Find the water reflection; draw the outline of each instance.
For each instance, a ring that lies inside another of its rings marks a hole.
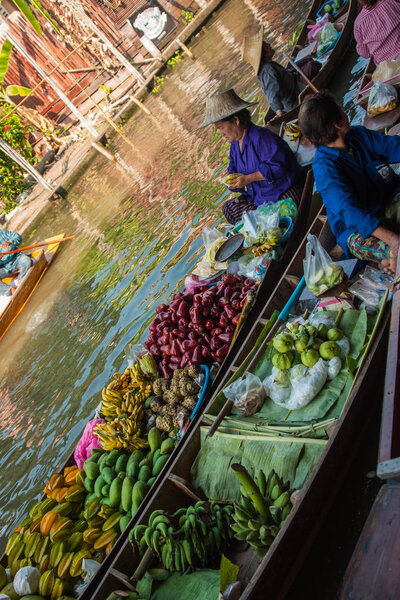
[[[69,188],[67,200],[45,216],[26,241],[35,240],[61,232],[77,234],[73,244],[65,245],[21,315],[0,343],[0,393],[2,409],[0,413],[0,482],[1,534],[4,538],[23,515],[34,498],[40,496],[45,480],[64,462],[100,400],[100,390],[123,361],[123,348],[129,342],[143,340],[157,304],[167,299],[193,268],[202,250],[200,236],[204,227],[221,219],[221,205],[229,192],[218,181],[218,175],[228,163],[228,145],[213,128],[195,131],[202,119],[204,99],[211,93],[234,86],[238,93],[260,101],[254,112],[255,121],[260,120],[265,113],[266,103],[250,67],[239,60],[243,29],[261,19],[267,24],[275,44],[282,48],[307,11],[308,2],[228,0],[190,46],[204,70],[187,58],[171,71],[161,93],[149,96],[144,102],[158,123],[141,110],[136,111],[124,127],[124,133],[140,153],[140,157],[124,139],[112,135],[110,149],[117,157],[119,166],[98,155],[83,166]],[[351,86],[358,76],[353,73]]]

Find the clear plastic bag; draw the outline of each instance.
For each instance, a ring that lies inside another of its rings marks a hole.
[[[307,238],[306,257],[303,262],[306,284],[310,292],[317,296],[338,285],[344,280],[344,273],[342,268],[331,260],[330,256],[322,246],[315,235],[308,234]]]
[[[220,246],[226,241],[225,236],[218,230],[214,228],[213,229],[205,227],[202,233],[202,237],[206,252],[205,258],[210,264],[215,263],[215,255]]]
[[[367,112],[368,116],[373,117],[383,113],[387,112],[396,108],[398,97],[396,88],[390,84],[382,83],[381,81],[377,81],[372,87],[369,96]]]
[[[257,219],[257,241],[262,243],[271,235],[275,232],[274,240],[278,241],[282,234],[282,232],[279,228],[279,224],[280,220],[279,210],[275,207],[274,211],[270,213],[266,212],[258,212]],[[278,234],[276,232],[279,230]]]
[[[144,355],[147,351],[143,344],[135,344],[128,343],[124,348],[125,356],[128,362],[128,366],[131,368],[139,358]]]
[[[243,376],[233,382],[222,391],[227,399],[228,400],[232,400],[236,409],[244,416],[249,416],[254,414],[259,410],[263,403],[265,398],[265,390],[259,377],[249,372],[245,372]]]
[[[396,59],[391,61],[385,61],[381,62],[372,74],[372,78],[373,82],[379,81],[384,82],[390,79],[400,73],[400,57]]]
[[[334,43],[340,34],[336,29],[333,23],[327,22],[321,29],[319,34],[317,52],[318,55],[326,51],[332,43]]]

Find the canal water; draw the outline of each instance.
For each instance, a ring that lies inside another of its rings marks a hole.
[[[259,101],[253,118],[260,123],[266,111],[266,104],[250,68],[239,60],[243,29],[261,19],[273,43],[281,51],[307,12],[309,3],[302,0],[227,0],[190,44],[198,64],[186,58],[169,71],[159,94],[150,94],[145,102],[153,117],[137,110],[123,125],[131,145],[118,138],[110,139],[110,150],[119,157],[117,166],[98,154],[84,165],[69,186],[67,198],[57,207],[52,207],[24,241],[39,240],[58,233],[77,234],[72,243],[66,243],[25,308],[0,343],[0,535],[2,544],[35,499],[39,498],[48,476],[60,467],[76,445],[84,426],[101,400],[101,390],[115,372],[125,366],[124,349],[126,343],[143,341],[157,305],[182,286],[185,277],[193,268],[202,252],[201,235],[203,228],[221,220],[221,206],[228,194],[218,180],[228,161],[228,146],[212,128],[195,131],[202,119],[204,100],[210,94],[233,86],[241,96]],[[351,50],[335,82],[335,91],[356,120],[359,116],[350,105],[364,62]]]

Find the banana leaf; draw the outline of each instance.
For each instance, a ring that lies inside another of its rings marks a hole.
[[[325,446],[326,442],[322,440],[293,440],[283,441],[275,439],[270,440],[259,440],[239,439],[221,435],[218,430],[212,438],[205,438],[208,428],[201,427],[201,448],[192,466],[191,473],[191,480],[194,486],[202,489],[209,499],[221,501],[238,501],[240,497],[238,480],[230,467],[232,463],[238,462],[244,465],[252,475],[262,469],[267,475],[273,468],[284,481],[290,481],[292,487],[301,487],[316,463]]]
[[[156,591],[152,593],[151,600],[175,600],[179,599],[192,600],[216,600],[219,594],[220,578],[220,570],[202,569],[186,575],[181,575],[177,573],[173,573],[166,581],[160,583]]]
[[[12,96],[19,96],[23,97],[24,96],[28,96],[32,91],[32,89],[30,88],[25,87],[16,85],[10,85],[6,87],[6,91],[7,95]]]
[[[42,30],[40,25],[28,4],[23,0],[12,0],[13,4],[15,4],[19,10],[25,17],[29,23],[38,34],[41,34]]]
[[[50,14],[46,11],[42,5],[39,0],[30,0],[31,3],[39,13],[40,14],[48,21],[57,32],[62,37],[62,33],[58,25],[52,18]]]
[[[3,82],[5,77],[8,70],[10,57],[13,46],[10,41],[6,39],[3,44],[1,48],[0,55],[0,82]]]

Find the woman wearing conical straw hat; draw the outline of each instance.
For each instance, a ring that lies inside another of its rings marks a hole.
[[[240,194],[239,196],[227,201],[223,207],[223,213],[227,221],[233,224],[240,220],[243,214],[264,204],[274,203],[283,198],[292,198],[298,203],[301,195],[304,179],[304,174],[288,144],[269,129],[252,124],[249,107],[257,103],[244,101],[231,89],[206,99],[206,114],[200,128],[213,124],[231,144],[228,173],[235,175],[229,189]]]
[[[283,114],[290,111],[298,105],[298,97],[305,85],[299,81],[296,73],[292,72],[273,60],[272,61],[275,51],[270,44],[263,40],[263,31],[261,27],[257,32],[245,37],[242,46],[242,60],[250,64],[253,68],[257,77],[261,83],[263,92],[267,98],[269,104],[276,116],[283,116]]]

